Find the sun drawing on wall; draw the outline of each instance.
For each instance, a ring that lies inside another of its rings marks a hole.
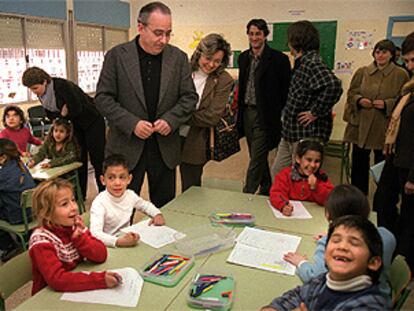
[[[192,49],[195,49],[200,41],[202,40],[203,36],[203,31],[193,31],[193,42],[188,46]]]

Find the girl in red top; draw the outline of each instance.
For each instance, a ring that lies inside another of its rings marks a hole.
[[[57,291],[77,291],[109,288],[117,286],[121,281],[121,276],[113,272],[69,272],[86,259],[93,262],[102,263],[107,259],[107,251],[105,245],[99,240],[93,237],[83,223],[82,219],[78,214],[78,207],[73,194],[73,187],[70,182],[60,179],[54,179],[40,184],[36,189],[33,195],[33,211],[41,225],[32,233],[29,244],[29,252],[32,262],[33,283],[32,294],[36,293],[47,285]]]
[[[320,205],[324,205],[330,193],[334,187],[324,172],[320,168],[323,158],[323,145],[317,141],[303,140],[297,146],[296,150],[295,163],[292,167],[288,167],[279,172],[275,177],[274,182],[270,191],[270,201],[273,207],[281,211],[286,216],[291,216],[293,211],[293,207],[289,200],[311,201]]]
[[[41,145],[42,141],[32,135],[31,131],[25,126],[26,121],[24,115],[23,111],[18,107],[13,105],[9,105],[4,109],[3,116],[3,123],[5,127],[0,133],[0,138],[6,138],[16,143],[22,156],[31,156],[27,151],[27,144]]]

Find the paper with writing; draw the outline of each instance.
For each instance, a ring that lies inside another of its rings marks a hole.
[[[178,239],[185,237],[185,234],[179,232],[167,226],[161,226],[149,225],[150,219],[147,219],[131,226],[121,229],[121,232],[127,233],[128,232],[134,232],[140,234],[140,241],[152,247],[156,248],[160,248],[174,242]]]
[[[310,219],[313,217],[312,216],[305,207],[301,201],[290,200],[289,202],[293,205],[293,212],[291,216],[286,216],[282,214],[282,212],[274,208],[271,204],[269,200],[267,202],[273,213],[276,218],[291,219]]]
[[[75,292],[65,293],[61,296],[61,300],[76,302],[87,303],[107,304],[128,307],[136,307],[139,299],[144,282],[142,278],[135,269],[127,267],[110,271],[115,272],[122,276],[122,284],[121,284],[114,288],[102,289],[79,292]]]

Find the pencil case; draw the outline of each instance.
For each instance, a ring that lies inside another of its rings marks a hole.
[[[187,297],[187,303],[190,307],[198,309],[221,310],[230,310],[234,297],[235,283],[234,278],[230,275],[221,273],[199,272],[192,280]]]
[[[212,224],[228,225],[233,226],[254,226],[255,221],[255,217],[251,214],[249,213],[227,212],[215,212],[211,214],[210,214],[209,218]]]
[[[144,279],[146,281],[168,287],[173,287],[179,283],[180,281],[188,272],[194,265],[194,257],[185,255],[181,253],[173,252],[168,253],[160,253],[154,256],[151,260],[146,263],[140,271],[140,273]]]

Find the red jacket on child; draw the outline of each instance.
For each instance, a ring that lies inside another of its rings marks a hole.
[[[32,290],[32,296],[48,284],[53,289],[57,291],[79,291],[108,288],[105,281],[105,272],[69,272],[77,266],[77,265],[85,260],[89,260],[93,262],[100,263],[104,262],[107,257],[107,250],[104,244],[99,240],[93,237],[88,229],[78,237],[73,239],[72,236],[74,230],[70,227],[45,226],[38,228],[32,233],[29,244],[29,252],[32,262],[33,285]]]
[[[270,201],[273,207],[280,210],[291,200],[307,201],[314,202],[320,205],[324,205],[330,193],[334,187],[321,169],[319,172],[319,176],[326,176],[326,181],[319,177],[318,176],[315,190],[312,191],[308,183],[307,177],[299,175],[296,168],[286,167],[276,175],[270,191]]]

